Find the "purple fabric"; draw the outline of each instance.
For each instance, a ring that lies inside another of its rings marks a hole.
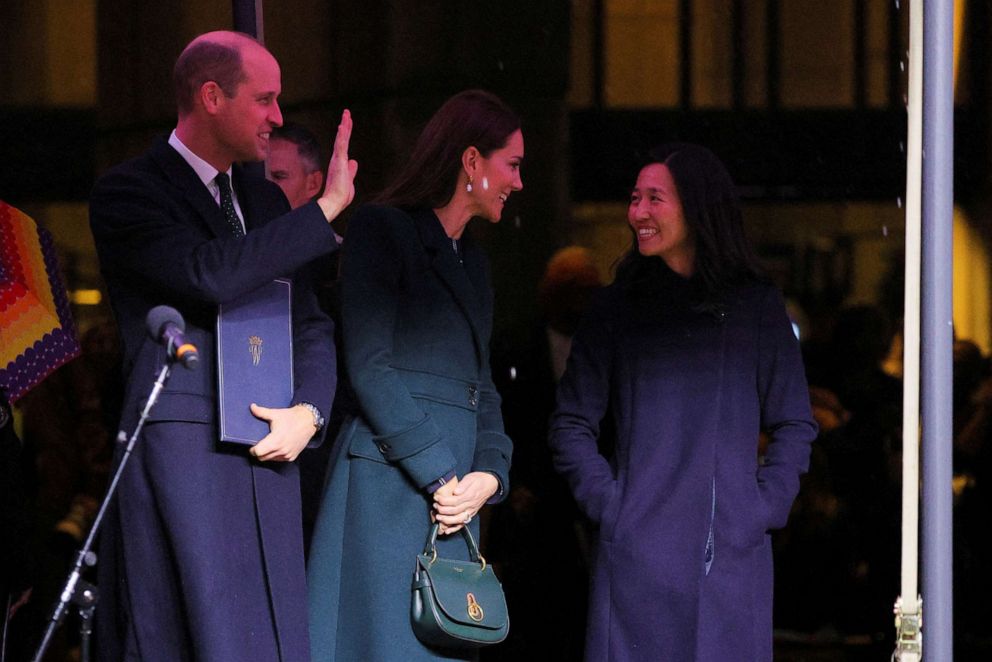
[[[426,490],[429,494],[433,494],[445,484],[451,481],[455,476],[455,471],[450,471],[443,477],[427,485]]]
[[[784,526],[816,434],[799,349],[777,290],[764,284],[740,286],[722,315],[697,312],[688,304],[688,284],[675,278],[668,288],[651,295],[632,295],[612,286],[596,301],[576,335],[552,420],[550,438],[556,468],[566,477],[581,508],[599,527],[592,574],[586,660],[701,660],[717,662],[772,659],[771,589],[772,573],[769,529]],[[608,460],[596,450],[601,424],[608,410],[616,438],[615,455]],[[758,440],[761,429],[769,434],[770,443],[759,465]]]

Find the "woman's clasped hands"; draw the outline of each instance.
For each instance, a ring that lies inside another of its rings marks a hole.
[[[486,472],[470,472],[460,479],[456,477],[449,481],[433,493],[432,521],[440,522],[439,532],[444,535],[458,531],[471,520],[499,488],[499,482],[493,474]]]

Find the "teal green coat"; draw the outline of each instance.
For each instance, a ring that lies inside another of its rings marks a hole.
[[[486,257],[468,240],[463,241],[461,264],[436,215],[430,210],[407,212],[384,206],[363,206],[351,220],[342,258],[342,313],[343,353],[360,410],[347,417],[333,449],[321,509],[315,528],[308,569],[311,643],[314,662],[373,660],[380,662],[460,658],[454,653],[428,649],[415,638],[410,625],[411,582],[416,554],[423,548],[429,525],[430,497],[425,488],[451,471],[460,476],[472,471],[489,471],[508,487],[511,444],[503,431],[499,397],[490,376],[489,350],[492,322],[492,298]],[[459,534],[439,543],[439,555],[468,559],[464,539]],[[473,533],[478,534],[477,521],[472,522]]]

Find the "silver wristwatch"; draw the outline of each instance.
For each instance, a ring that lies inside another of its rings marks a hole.
[[[325,425],[325,420],[318,407],[309,402],[300,402],[296,405],[307,409],[313,415],[313,423],[318,433]]]

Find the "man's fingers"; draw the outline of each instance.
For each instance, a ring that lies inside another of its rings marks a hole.
[[[347,153],[353,124],[349,110],[345,109],[342,114],[342,118],[337,130],[334,148],[334,157],[347,158]]]
[[[254,416],[263,420],[270,421],[272,417],[270,409],[262,406],[255,403],[250,404],[250,411]]]
[[[291,461],[296,458],[284,449],[278,448],[263,448],[259,450],[260,443],[250,449],[251,454],[258,460],[263,462],[274,461]]]
[[[249,448],[249,453],[254,457],[260,460],[265,461],[269,455],[271,455],[274,449],[275,443],[270,432],[258,442]],[[252,408],[266,409],[253,404]]]

